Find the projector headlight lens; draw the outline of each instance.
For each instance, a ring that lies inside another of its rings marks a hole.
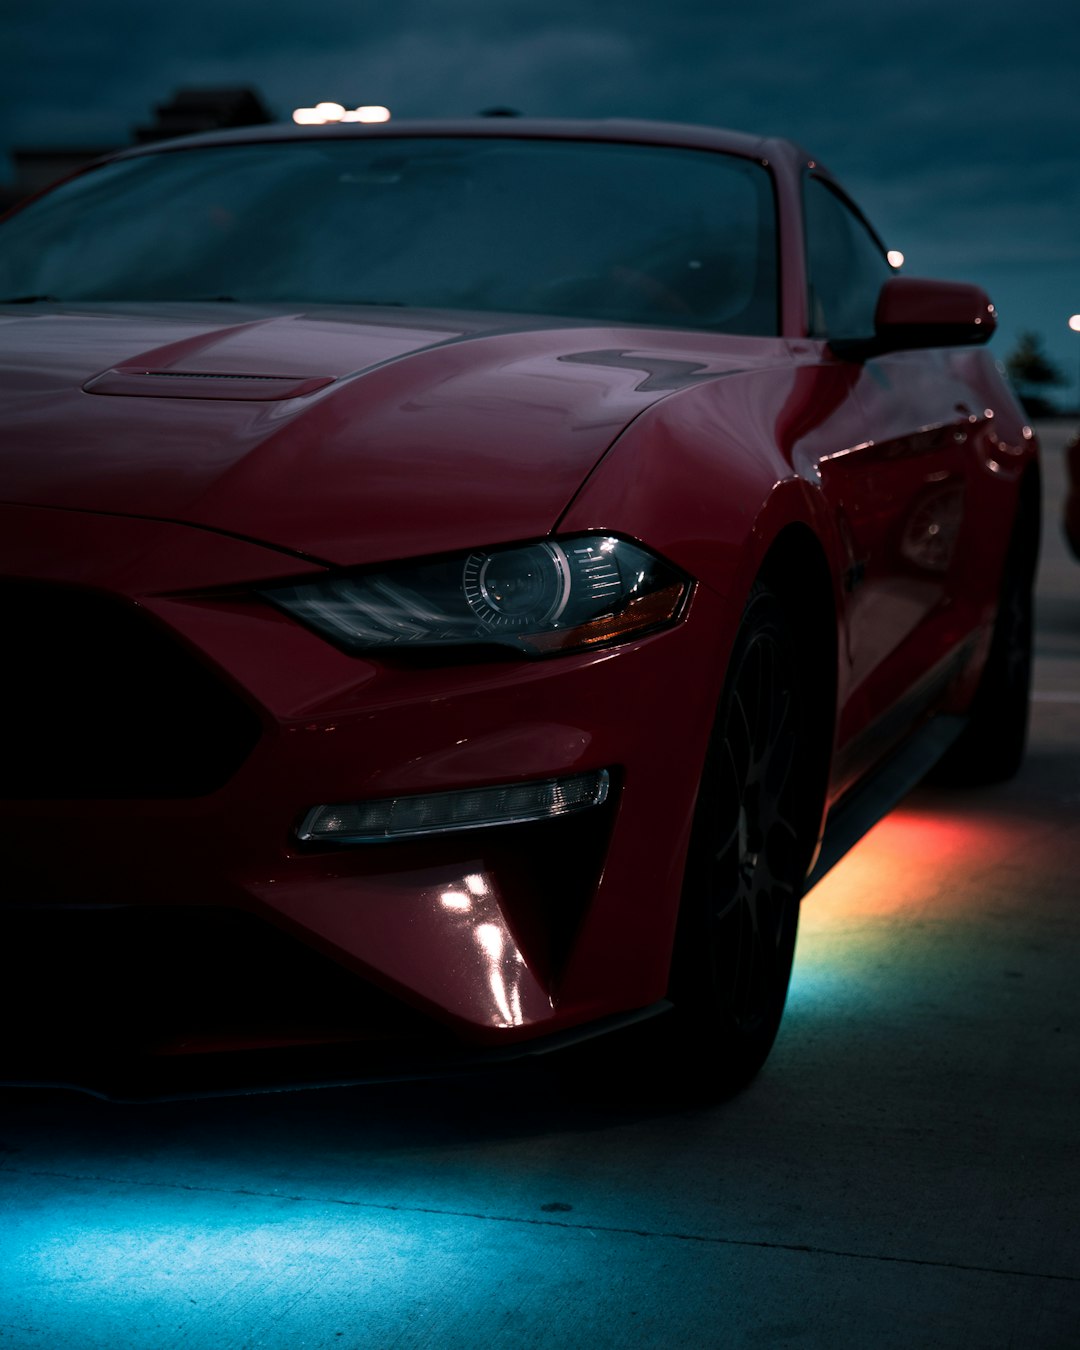
[[[507,645],[534,656],[626,640],[677,619],[691,584],[670,565],[639,546],[612,536],[584,536],[572,539],[477,551],[454,558],[329,577],[300,585],[264,588],[263,596],[351,652],[385,648],[408,649],[485,644]]]

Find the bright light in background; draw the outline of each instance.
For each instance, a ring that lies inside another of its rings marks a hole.
[[[314,108],[298,108],[292,113],[293,120],[296,124],[303,125],[320,125],[325,123],[326,119]]]
[[[1080,332],[1080,314],[1073,314],[1068,321],[1068,325],[1071,330],[1075,332]]]
[[[382,105],[362,105],[350,110],[336,102],[321,102],[313,107],[295,109],[292,114],[293,122],[299,125],[322,125],[340,122],[378,123],[390,120],[390,111]]]
[[[364,105],[345,113],[341,120],[345,122],[380,123],[390,120],[390,111],[382,105]]]
[[[904,263],[904,255],[901,251],[893,249],[887,252],[887,260],[890,266],[895,269],[899,269]]]

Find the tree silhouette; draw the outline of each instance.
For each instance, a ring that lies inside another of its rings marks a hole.
[[[1066,384],[1066,377],[1045,353],[1041,336],[1034,331],[1026,330],[1019,334],[1016,346],[1006,359],[1006,369],[1026,410],[1033,415],[1052,415],[1056,410],[1041,391]]]

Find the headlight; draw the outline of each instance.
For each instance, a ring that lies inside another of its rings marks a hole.
[[[562,541],[478,551],[448,559],[330,577],[301,585],[265,588],[262,595],[350,652],[384,648],[412,649],[439,646],[487,644],[508,645],[533,656],[621,641],[676,619],[689,588],[689,581],[669,565],[638,546],[611,536],[586,536]]]

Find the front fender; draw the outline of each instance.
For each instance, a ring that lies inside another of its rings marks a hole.
[[[768,370],[737,375],[686,389],[641,414],[616,441],[565,512],[558,525],[561,534],[610,529],[641,540],[727,600],[744,601],[772,545],[786,527],[799,524],[809,528],[823,546],[838,602],[845,565],[844,545],[818,485],[799,474],[780,445],[779,426],[792,392],[792,376],[788,371]]]

